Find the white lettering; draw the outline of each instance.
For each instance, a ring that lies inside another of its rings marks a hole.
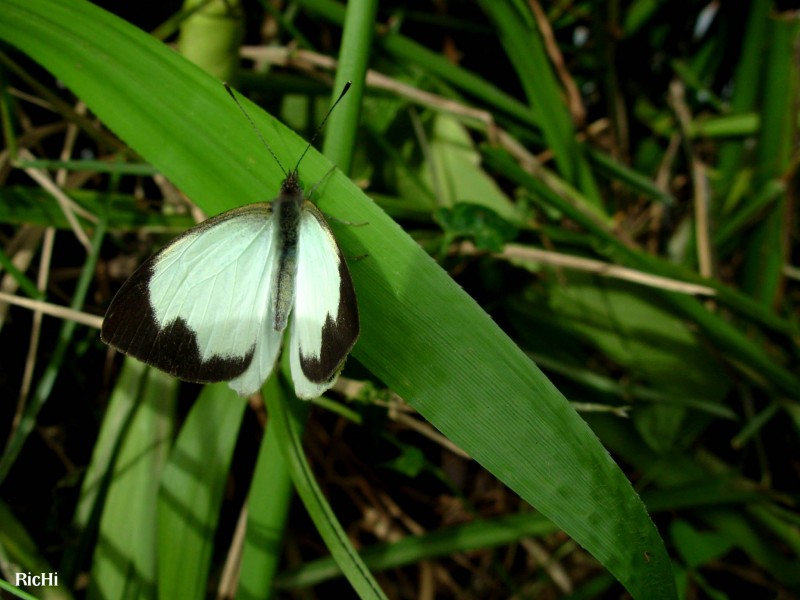
[[[58,585],[58,572],[43,573],[39,575],[33,575],[29,572],[25,573],[16,573],[16,587],[32,587],[49,586],[53,587]]]

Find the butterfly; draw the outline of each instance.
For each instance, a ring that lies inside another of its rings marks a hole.
[[[293,169],[287,172],[256,128],[258,134],[285,174],[278,196],[271,202],[261,202],[226,211],[189,229],[146,260],[122,286],[108,307],[101,329],[101,339],[110,346],[185,381],[203,383],[222,381],[243,397],[257,392],[272,372],[281,348],[285,330],[289,328],[290,367],[297,397],[307,399],[318,397],[333,385],[360,332],[357,300],[347,264],[323,213],[305,197],[297,169],[313,138]],[[226,89],[254,128],[254,123],[226,83]],[[348,83],[321,123],[319,128],[350,87]]]

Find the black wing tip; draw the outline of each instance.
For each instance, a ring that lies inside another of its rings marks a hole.
[[[255,343],[244,356],[214,356],[206,360],[202,360],[196,336],[183,319],[180,318],[159,329],[154,320],[152,327],[139,328],[136,335],[129,337],[113,332],[109,333],[101,331],[101,339],[110,346],[126,355],[131,356],[170,375],[187,382],[198,383],[212,383],[231,380],[243,374],[251,364],[255,353]]]
[[[170,375],[186,381],[197,383],[210,383],[229,380],[239,376],[249,367],[255,352],[254,344],[244,356],[215,356],[208,360],[203,361],[195,332],[190,328],[184,319],[179,318],[163,326],[159,324],[149,297],[148,285],[152,272],[153,256],[123,284],[109,306],[101,326],[100,337],[103,342],[126,355],[131,356]]]

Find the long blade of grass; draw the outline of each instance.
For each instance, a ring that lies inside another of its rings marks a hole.
[[[774,179],[783,180],[796,157],[796,116],[800,90],[797,69],[796,50],[800,35],[800,20],[796,16],[788,17],[780,16],[769,20],[766,65],[762,65],[762,105],[754,184],[758,193]],[[765,305],[770,306],[777,301],[783,280],[782,266],[788,261],[788,230],[784,228],[791,219],[789,211],[791,205],[786,194],[776,200],[764,214],[749,238],[743,266],[742,288]]]
[[[541,34],[534,20],[529,7],[520,3],[479,0],[479,4],[495,25],[500,39],[513,65],[542,131],[547,146],[552,152],[561,174],[574,186],[579,189],[595,207],[602,209],[600,193],[581,146],[577,142],[571,117],[563,100],[563,91],[557,81],[545,49]]]
[[[324,155],[346,173],[350,173],[361,109],[367,68],[369,61],[377,4],[377,0],[356,0],[349,3],[343,34],[336,75],[335,93],[342,89],[348,81],[352,83],[347,102],[337,108],[330,118],[323,150]]]
[[[366,565],[372,570],[384,570],[400,567],[427,559],[452,556],[459,553],[509,544],[530,536],[540,536],[557,532],[557,526],[537,513],[522,513],[508,516],[489,521],[478,521],[418,536],[408,536],[397,542],[375,545],[363,551],[361,555]],[[341,570],[335,561],[324,557],[281,574],[276,580],[276,585],[282,589],[301,588],[317,584],[341,575]]]
[[[308,408],[307,404],[283,392],[267,395],[266,400],[269,413],[271,417],[270,427],[274,427],[279,445],[295,486],[315,525],[337,563],[361,599],[374,598],[386,598],[381,589],[350,543],[318,484],[304,454],[300,433],[304,426]]]

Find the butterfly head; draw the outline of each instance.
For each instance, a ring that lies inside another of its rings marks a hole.
[[[298,192],[302,193],[302,187],[297,169],[288,172],[286,177],[281,184],[281,194],[292,195],[297,194]]]

